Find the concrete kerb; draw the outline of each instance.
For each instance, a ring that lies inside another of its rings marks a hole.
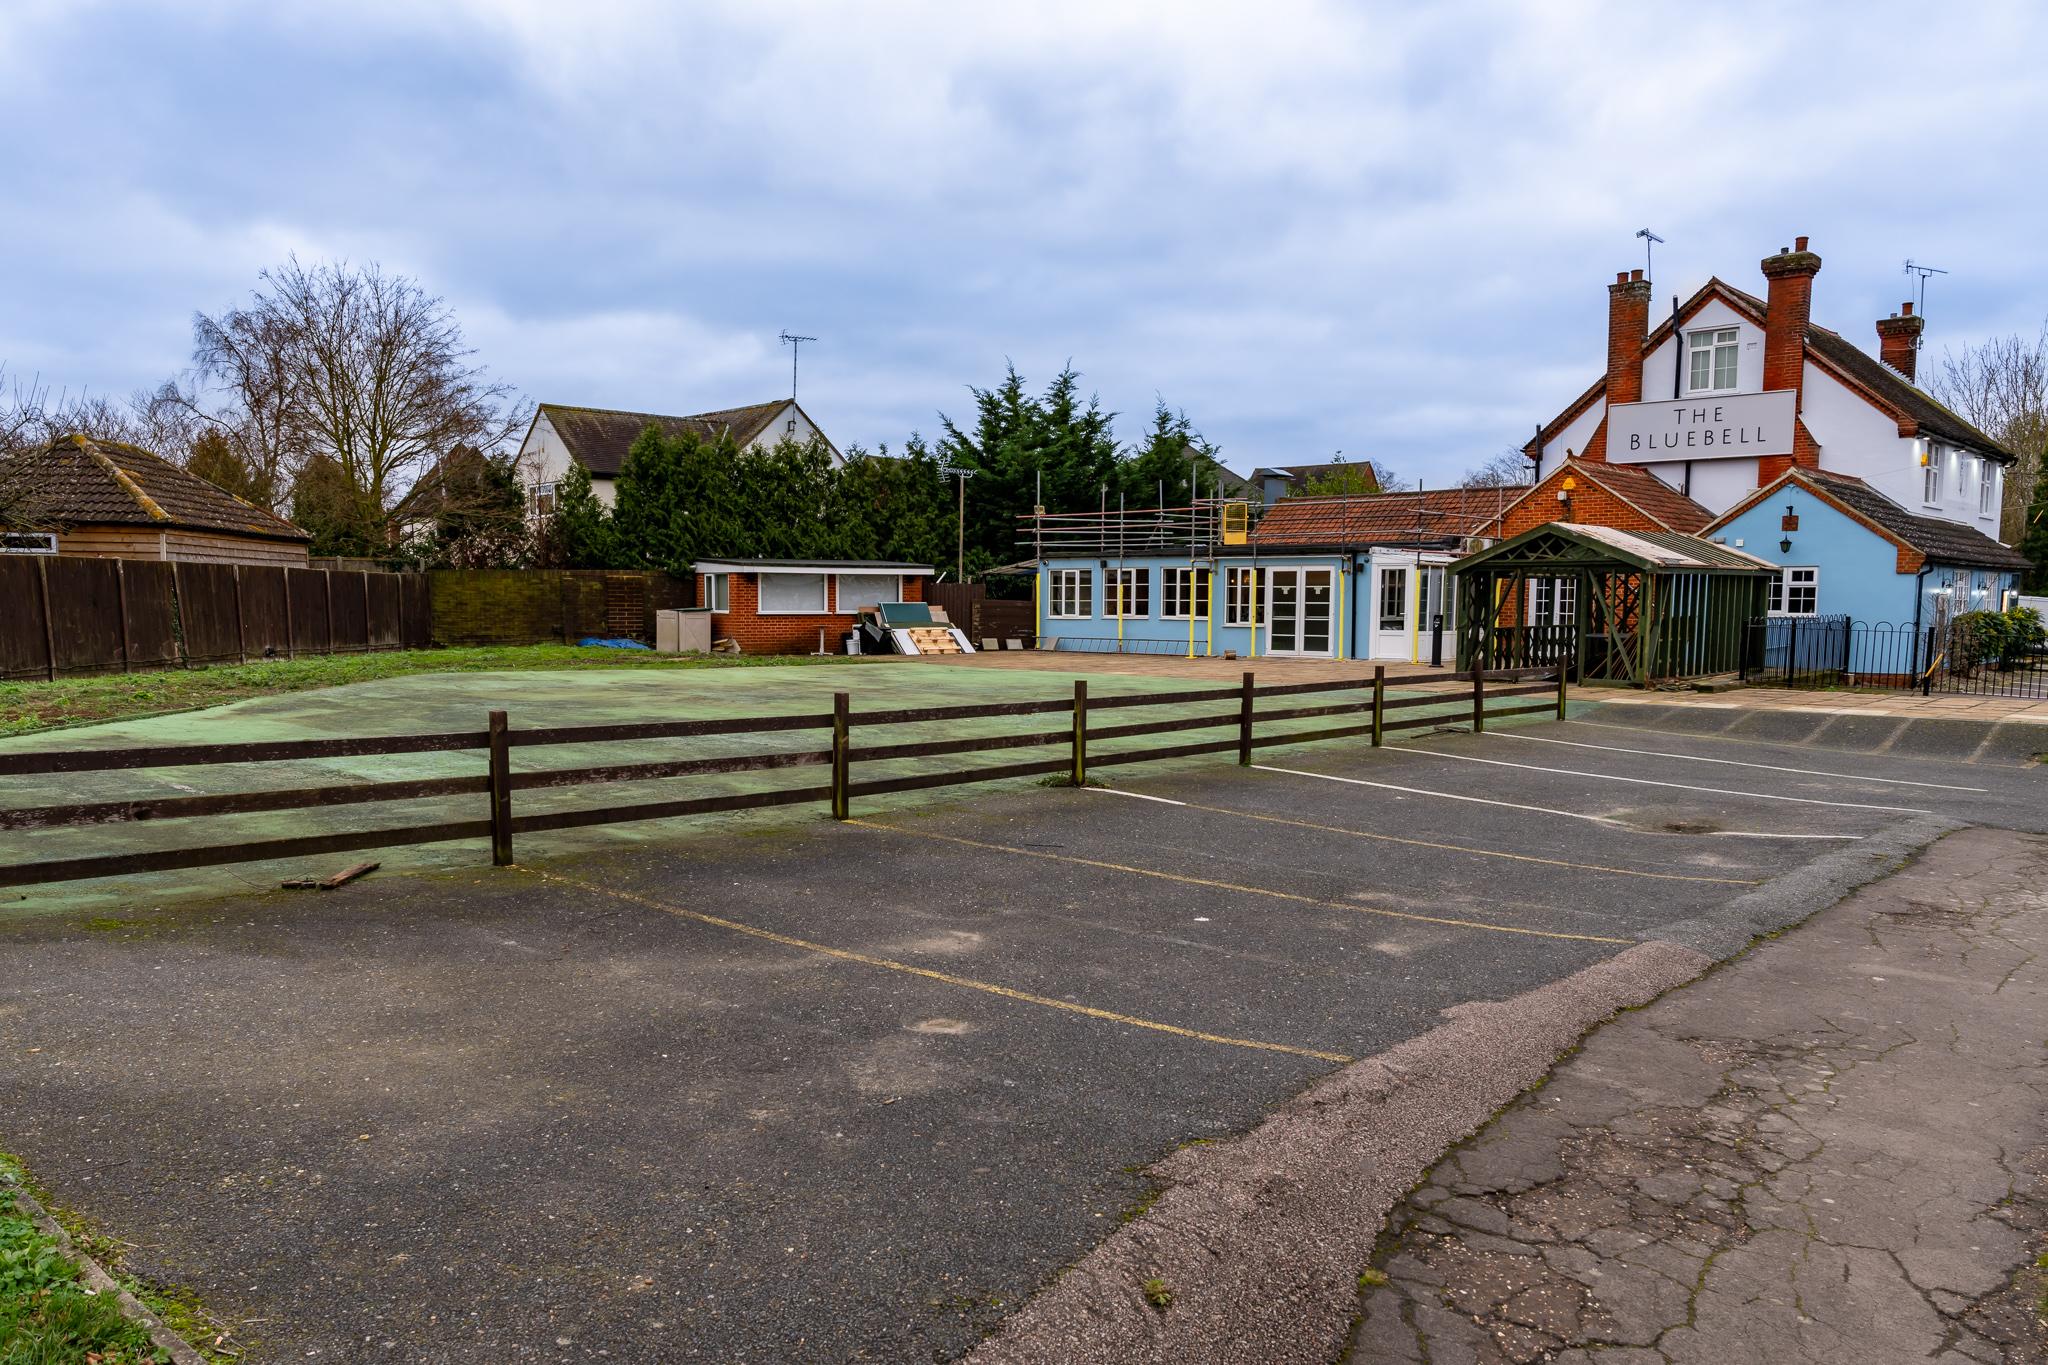
[[[1502,1002],[1474,1002],[1447,1009],[1445,1024],[1321,1080],[1239,1139],[1180,1149],[1148,1172],[1168,1186],[1149,1210],[1098,1246],[966,1358],[970,1365],[1115,1362],[1329,1361],[1341,1350],[1356,1307],[1358,1271],[1367,1264],[1386,1215],[1444,1152],[1544,1075],[1593,1026],[1622,1008],[1643,1004],[1706,970],[1712,959],[1676,943],[1646,941],[1558,981]]]
[[[1791,927],[1867,884],[1892,873],[1941,836],[1965,827],[1965,823],[1940,814],[1912,817],[1868,836],[1855,846],[1830,852],[1776,877],[1707,914],[1669,922],[1641,935],[1647,941],[1669,942],[1689,948],[1721,961],[1743,951],[1758,938]]]
[[[2048,722],[2020,717],[1906,716],[1833,711],[1816,708],[1773,708],[1573,700],[1572,717],[1686,734],[1809,746],[1819,749],[2019,766],[2031,764],[2048,751]]]
[[[156,1346],[165,1353],[175,1365],[207,1365],[206,1358],[124,1288],[96,1261],[77,1247],[67,1232],[28,1191],[0,1176],[0,1193],[11,1193],[18,1208],[46,1235],[57,1243],[62,1253],[80,1269],[80,1280],[97,1295],[113,1294],[123,1313],[144,1326]]]
[[[1601,1022],[1696,979],[1715,965],[1892,872],[1961,823],[1939,815],[1905,821],[1850,849],[1833,852],[1732,900],[1718,912],[1663,925],[1617,956],[1504,1002],[1471,1002],[1445,1011],[1446,1024],[1323,1079],[1239,1139],[1183,1148],[1149,1170],[1167,1188],[1147,1212],[1099,1245],[966,1358],[969,1365],[1024,1365],[1028,1362],[1328,1361],[1340,1353],[1356,1307],[1359,1269],[1367,1264],[1386,1215],[1441,1156],[1529,1087]]]

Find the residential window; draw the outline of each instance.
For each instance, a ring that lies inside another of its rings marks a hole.
[[[1210,609],[1210,580],[1206,572],[1193,568],[1167,568],[1162,570],[1161,587],[1161,616],[1165,619],[1190,619],[1206,617]]]
[[[1259,570],[1248,567],[1237,567],[1226,570],[1226,626],[1249,626],[1255,624],[1258,608]]]
[[[554,482],[546,482],[534,485],[533,496],[533,510],[537,516],[549,516],[555,511],[558,497],[559,484]]]
[[[730,575],[725,573],[712,573],[703,575],[704,585],[704,597],[701,605],[717,612],[725,612],[730,610]]]
[[[1048,616],[1056,618],[1084,618],[1092,615],[1092,570],[1067,568],[1050,570],[1049,576]]]
[[[1993,513],[1997,506],[1996,490],[1998,473],[1998,467],[1995,462],[1984,458],[1980,461],[1979,480],[1979,515],[1987,515]]]
[[[823,614],[827,611],[826,575],[821,573],[765,573],[760,575],[759,606],[761,614]]]
[[[900,576],[892,574],[842,574],[837,576],[838,607],[840,612],[849,614],[863,607],[897,603],[903,600]]]
[[[1941,447],[1935,446],[1930,451],[1923,472],[1923,502],[1929,505],[1939,505],[1942,495],[1942,473],[1946,455]]]
[[[1407,623],[1408,572],[1407,568],[1381,568],[1379,575],[1379,595],[1378,628],[1382,630],[1404,630]]]
[[[1708,392],[1732,390],[1737,387],[1739,345],[1737,328],[1728,327],[1696,331],[1688,334],[1689,374],[1688,386],[1691,392]]]
[[[1150,570],[1143,568],[1125,568],[1108,571],[1105,583],[1105,615],[1114,617],[1141,618],[1150,617]]]
[[[1787,567],[1771,580],[1768,611],[1770,615],[1791,616],[1815,615],[1817,608],[1818,567]]]

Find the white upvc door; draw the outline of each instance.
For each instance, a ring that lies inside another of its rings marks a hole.
[[[1417,569],[1415,556],[1378,553],[1371,557],[1372,590],[1371,613],[1368,623],[1372,644],[1369,657],[1374,660],[1407,661],[1413,658],[1417,605]]]
[[[1282,567],[1267,570],[1266,601],[1267,655],[1285,657],[1331,657],[1334,645],[1333,593],[1334,571],[1327,568]]]

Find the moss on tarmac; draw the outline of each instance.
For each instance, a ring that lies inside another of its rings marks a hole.
[[[0,751],[202,744],[482,729],[488,710],[504,709],[515,729],[701,718],[829,713],[837,690],[852,694],[856,747],[1003,733],[1066,732],[1069,721],[1059,713],[865,729],[859,715],[882,709],[1067,698],[1072,682],[1057,674],[978,670],[907,660],[834,668],[530,671],[419,674],[239,701],[200,711],[114,723],[65,733],[0,739]],[[479,819],[486,813],[481,794],[347,807],[0,833],[0,861],[46,860]],[[69,774],[9,779],[6,806],[103,801],[480,774],[480,751]],[[287,877],[329,873],[360,859],[381,861],[384,872],[471,869],[489,862],[480,840],[262,863],[245,863],[0,891],[0,915],[117,910],[146,918],[170,902],[276,888]],[[514,797],[515,815],[825,784],[824,767],[523,791]],[[826,730],[515,749],[514,771],[828,747]],[[823,801],[770,809],[521,836],[516,851],[522,861],[705,832],[739,833],[821,818]],[[1063,754],[1065,740],[1056,745],[927,759],[856,763],[854,780],[1016,763]],[[1212,690],[1214,682],[1092,674],[1091,698]],[[857,800],[854,813],[877,813],[969,797],[984,787],[967,785]],[[1226,736],[1221,729],[1091,743],[1096,755]],[[1174,712],[1164,707],[1120,710],[1097,720],[1098,726],[1166,718]],[[1179,708],[1234,726],[1236,704],[1221,700]],[[1464,714],[1465,702],[1453,698],[1444,707],[1447,721]],[[1184,766],[1229,760],[1207,756],[1177,761]],[[1289,706],[1326,700],[1313,695],[1274,704]],[[1293,722],[1287,729],[1348,722]]]

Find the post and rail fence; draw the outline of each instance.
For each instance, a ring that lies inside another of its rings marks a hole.
[[[0,888],[433,843],[485,840],[497,865],[512,864],[516,835],[818,802],[844,821],[858,798],[997,780],[1064,775],[1072,785],[1086,785],[1094,769],[1225,753],[1247,766],[1261,747],[1365,737],[1378,747],[1390,731],[1466,725],[1478,732],[1491,720],[1542,713],[1564,718],[1567,676],[1562,670],[1527,669],[1469,674],[1470,687],[1389,698],[1383,666],[1368,678],[1258,686],[1249,671],[1235,687],[1090,698],[1085,680],[1076,680],[1070,698],[853,712],[850,693],[836,693],[832,712],[516,729],[505,711],[489,712],[481,729],[426,734],[0,753],[0,777],[268,764],[395,755],[477,753],[486,761],[478,774],[0,808],[0,832],[177,820],[469,796],[483,797],[477,818],[208,844],[189,839],[177,847],[0,865]],[[518,813],[514,795],[543,789],[822,767],[824,780],[796,786]],[[820,736],[819,747],[560,768],[514,769],[513,752],[565,745],[631,743],[789,733]],[[1061,728],[856,745],[857,731],[1040,715],[1065,717]],[[1021,749],[1066,749],[1057,756],[888,776],[856,777],[856,765]],[[1221,737],[1107,752],[1091,751],[1091,743],[1199,730],[1229,730]],[[1097,713],[1214,704],[1228,709],[1104,725]],[[1341,692],[1366,693],[1339,701],[1259,708],[1263,701]],[[1352,722],[1302,730],[1269,728],[1279,723],[1346,719]],[[1452,714],[1405,714],[1445,705],[1459,708]]]

